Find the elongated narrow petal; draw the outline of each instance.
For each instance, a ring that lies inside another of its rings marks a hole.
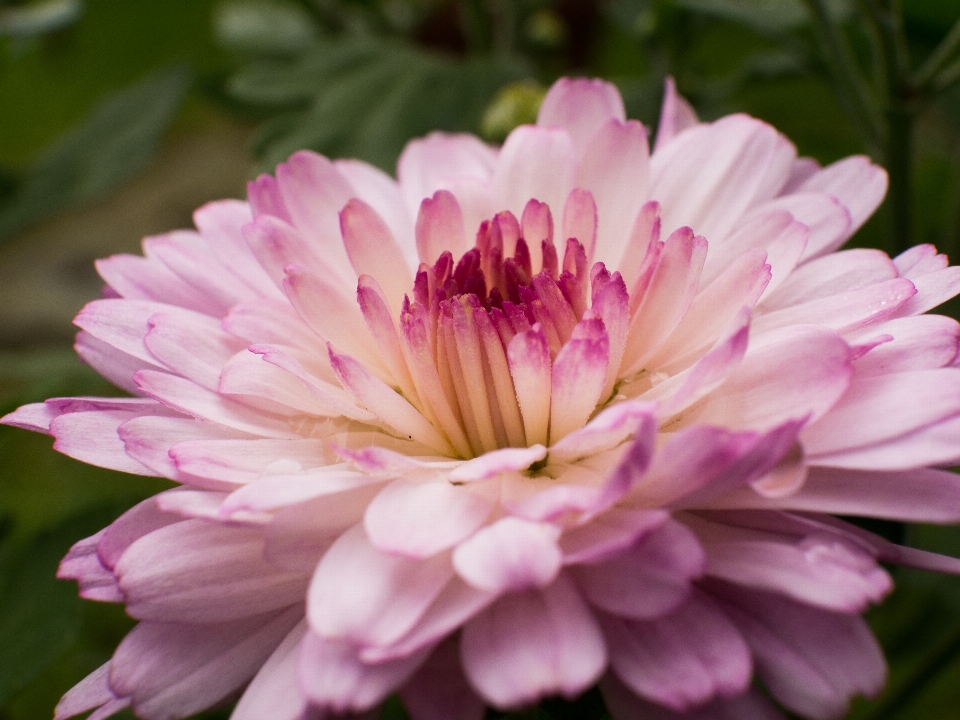
[[[541,327],[538,325],[525,332],[517,334],[509,343],[507,356],[523,420],[526,439],[529,444],[546,444],[551,412],[551,404],[552,370],[546,337]]]

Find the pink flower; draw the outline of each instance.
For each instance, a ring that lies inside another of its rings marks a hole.
[[[960,271],[928,245],[891,259],[877,250],[836,251],[879,205],[886,188],[886,173],[861,156],[820,168],[769,125],[741,114],[702,124],[670,83],[652,155],[643,125],[627,120],[614,86],[599,81],[560,80],[544,101],[537,125],[517,128],[498,151],[469,136],[435,134],[409,143],[398,164],[398,182],[366,164],[302,152],[250,185],[248,202],[212,202],[195,213],[196,229],[146,239],[143,257],[115,256],[97,263],[109,291],[77,315],[79,355],[134,398],[62,398],[20,408],[3,422],[53,434],[58,450],[86,462],[181,483],[133,508],[102,532],[75,545],[59,569],[90,599],[121,603],[140,622],[107,663],[62,698],[57,719],[93,709],[101,719],[128,705],[143,719],[182,718],[242,691],[233,720],[291,720],[370,711],[397,691],[415,720],[479,720],[486,705],[513,709],[552,695],[575,697],[598,682],[614,718],[777,718],[775,702],[806,718],[839,718],[854,694],[874,695],[885,682],[885,661],[860,613],[891,590],[881,560],[958,573],[960,562],[893,545],[832,515],[930,522],[960,522],[960,480],[936,467],[960,463],[960,325],[946,317],[922,314],[960,291]],[[751,688],[756,674],[773,700]]]

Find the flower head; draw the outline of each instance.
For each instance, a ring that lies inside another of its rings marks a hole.
[[[78,580],[83,597],[121,603],[140,622],[106,664],[63,697],[57,719],[95,708],[98,719],[129,705],[144,719],[183,718],[243,690],[233,720],[292,719],[369,711],[398,691],[414,720],[479,720],[486,706],[515,709],[555,694],[573,698],[598,683],[616,720],[638,717],[779,717],[776,703],[808,718],[839,717],[853,695],[876,693],[885,681],[885,662],[860,613],[891,589],[883,560],[957,573],[960,562],[893,545],[833,515],[960,522],[960,481],[936,467],[960,461],[960,325],[946,317],[922,314],[960,291],[960,271],[926,245],[892,259],[877,250],[836,251],[873,212],[886,191],[886,174],[862,156],[820,168],[769,125],[741,114],[702,124],[669,82],[653,153],[643,125],[626,119],[618,91],[605,82],[564,79],[549,90],[536,126],[519,127],[498,150],[470,136],[434,134],[407,145],[395,180],[366,164],[302,152],[250,185],[248,202],[212,202],[195,213],[196,229],[146,239],[143,257],[115,256],[97,263],[109,292],[77,315],[79,355],[133,398],[59,398],[14,411],[3,422],[51,433],[59,450],[83,461],[181,483],[128,511],[104,531],[73,546],[59,576]],[[757,675],[770,695],[752,689]]]

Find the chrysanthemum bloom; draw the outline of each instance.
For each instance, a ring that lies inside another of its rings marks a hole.
[[[669,84],[653,153],[643,126],[627,119],[615,87],[599,81],[560,80],[547,95],[536,126],[519,127],[498,151],[469,136],[435,134],[409,144],[399,161],[397,181],[365,164],[302,152],[250,185],[248,202],[218,201],[196,211],[196,229],[148,238],[144,257],[114,256],[97,264],[109,290],[77,316],[79,354],[134,398],[61,398],[21,408],[3,421],[52,434],[58,450],[85,462],[179,482],[73,548],[59,569],[90,599],[122,603],[139,622],[107,663],[63,697],[57,719],[92,709],[97,720],[129,705],[143,719],[182,718],[239,694],[234,720],[298,720],[373,712],[396,691],[415,720],[479,720],[486,706],[517,709],[549,696],[575,697],[598,682],[614,718],[777,719],[779,705],[808,718],[839,718],[853,695],[877,693],[885,679],[885,661],[860,613],[891,590],[883,561],[957,572],[960,562],[891,544],[833,516],[852,515],[929,522],[960,521],[960,482],[941,467],[960,462],[960,327],[953,319],[923,313],[960,291],[960,271],[926,245],[891,260],[877,250],[836,251],[875,209],[887,189],[885,172],[860,156],[821,169],[769,125],[741,114],[702,124]]]

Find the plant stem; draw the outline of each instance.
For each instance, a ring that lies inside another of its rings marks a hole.
[[[891,215],[891,229],[890,250],[893,256],[913,245],[912,179],[913,135],[917,111],[917,97],[907,53],[899,4],[896,0],[864,0],[867,19],[872,24],[881,44],[886,89],[885,106],[887,128],[884,158],[889,175],[888,205]]]
[[[834,24],[829,14],[824,0],[803,0],[825,47],[830,65],[851,114],[859,126],[867,146],[872,154],[880,154],[884,132],[883,123],[875,104],[868,84],[862,74],[850,49],[840,31]]]
[[[941,43],[917,72],[914,81],[916,86],[922,88],[928,87],[939,72],[960,47],[960,19],[958,19]]]
[[[929,684],[934,677],[948,667],[957,657],[960,652],[960,628],[954,628],[942,645],[917,666],[907,679],[894,689],[880,702],[876,704],[868,717],[872,720],[878,720],[895,716],[897,712],[903,708],[920,692]]]
[[[912,178],[913,133],[915,117],[915,111],[905,107],[900,103],[889,108],[887,112],[889,131],[887,150],[887,168],[889,175],[889,185],[888,200],[891,216],[892,243],[891,255],[898,255],[913,245]]]

